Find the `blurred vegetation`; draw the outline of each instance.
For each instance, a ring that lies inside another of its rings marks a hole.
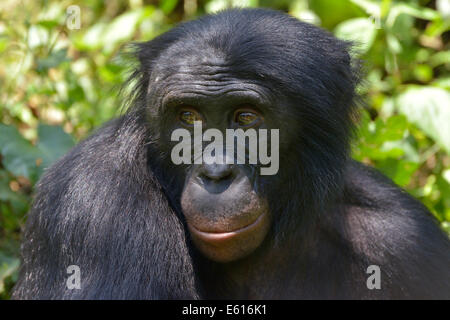
[[[367,102],[362,115],[360,135],[354,145],[354,158],[375,166],[424,203],[442,223],[442,227],[450,232],[450,56],[448,39],[450,35],[450,0],[435,1],[417,0],[400,1],[382,0],[241,0],[169,0],[155,1],[133,0],[75,0],[71,1],[37,0],[1,0],[0,6],[0,298],[8,298],[10,290],[17,277],[20,233],[29,206],[34,185],[46,168],[96,127],[118,114],[121,110],[116,95],[117,89],[124,79],[126,65],[122,62],[118,53],[124,44],[132,40],[149,40],[181,21],[232,6],[259,6],[283,10],[301,19],[321,26],[333,32],[339,37],[356,41],[358,45],[353,54],[364,59],[367,72],[364,85],[358,89]],[[80,7],[80,28],[73,29],[74,16],[66,11],[72,4]]]

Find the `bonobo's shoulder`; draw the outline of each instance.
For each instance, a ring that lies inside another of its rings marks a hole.
[[[342,222],[342,235],[351,242],[353,249],[367,254],[369,260],[375,261],[381,264],[385,261],[389,261],[393,270],[405,269],[411,272],[422,272],[415,276],[428,275],[435,272],[436,277],[440,277],[441,285],[450,291],[450,274],[449,270],[450,262],[450,240],[439,227],[437,221],[425,206],[378,171],[360,163],[352,162],[347,168],[342,214],[344,218]],[[392,261],[396,261],[397,266],[393,265]],[[399,257],[392,260],[388,257]]]
[[[373,210],[388,210],[394,214],[400,214],[410,211],[414,212],[419,211],[428,213],[427,209],[421,202],[414,198],[404,190],[398,186],[391,180],[376,169],[355,161],[350,161],[346,168],[345,176],[344,201],[346,205],[361,207]]]
[[[145,161],[146,131],[146,127],[139,123],[132,117],[128,115],[124,115],[108,122],[80,142],[71,150],[51,167],[47,169],[45,174],[41,180],[40,186],[46,182],[59,181],[68,181],[77,182],[95,179],[100,181],[99,176],[114,176],[119,174],[125,175],[131,171],[143,171],[139,166]]]
[[[132,115],[126,114],[107,122],[84,139],[75,147],[84,147],[93,145],[98,146],[105,146],[105,148],[109,148],[113,144],[129,143],[139,136],[145,136],[145,126],[142,125],[137,118]]]
[[[391,227],[393,233],[397,229],[406,232],[424,233],[433,232],[438,227],[435,219],[428,209],[418,200],[413,197],[380,172],[375,169],[355,161],[348,163],[345,174],[345,185],[344,189],[343,202],[348,219],[358,220],[360,218],[373,223],[369,226],[373,230],[378,228],[382,228],[384,233],[388,232]]]
[[[117,157],[123,157],[127,155],[132,155],[138,151],[137,148],[141,148],[145,145],[146,133],[146,127],[141,124],[135,117],[128,115],[124,115],[108,122],[78,143],[63,159],[72,157],[81,158],[84,160],[98,161],[99,160],[113,159]]]

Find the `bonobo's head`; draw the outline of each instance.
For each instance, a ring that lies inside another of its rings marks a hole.
[[[136,90],[137,109],[149,125],[149,163],[177,212],[186,224],[195,246],[204,256],[219,262],[227,262],[242,258],[252,253],[274,234],[287,234],[290,226],[296,227],[320,208],[324,208],[340,192],[343,168],[347,159],[355,78],[352,71],[346,43],[339,41],[325,31],[278,12],[267,10],[230,10],[183,24],[149,42],[137,45],[137,50],[140,66],[134,75],[139,79]],[[245,134],[253,129],[257,133],[256,154],[249,137],[239,142],[236,135],[228,141],[236,141],[236,147],[225,146],[230,129],[242,129]],[[207,144],[219,140],[218,135],[223,136],[223,145],[207,152]],[[246,151],[243,157],[236,151],[240,145]],[[275,228],[283,228],[283,232],[272,232]],[[186,142],[181,148],[180,140]]]

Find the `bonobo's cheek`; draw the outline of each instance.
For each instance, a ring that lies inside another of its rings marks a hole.
[[[244,257],[254,251],[263,241],[270,227],[271,217],[266,200],[259,197],[253,189],[247,176],[243,175],[233,180],[234,181],[224,189],[211,188],[199,179],[191,179],[183,192],[181,200],[182,209],[185,216],[192,239],[198,250],[207,257],[218,262],[229,262]]]

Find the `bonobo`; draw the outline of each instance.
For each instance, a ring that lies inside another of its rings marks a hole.
[[[139,63],[131,77],[134,88],[129,99],[130,107],[124,115],[110,122],[77,146],[47,171],[39,183],[24,234],[21,272],[13,294],[15,299],[238,299],[329,298],[360,299],[450,298],[450,242],[426,208],[378,172],[350,159],[349,147],[356,117],[355,88],[359,77],[356,65],[349,56],[349,45],[321,29],[279,12],[261,9],[233,9],[184,23],[150,41],[135,45],[135,54]],[[79,289],[69,289],[67,267],[77,265],[80,271]],[[234,146],[221,148],[219,143],[206,153],[205,145],[222,135],[224,145],[230,134]],[[379,284],[375,289],[367,284],[371,265],[378,271]],[[262,174],[261,170],[272,165],[261,160],[268,157],[279,162],[271,174]],[[265,135],[264,143],[252,144],[255,134],[258,141]],[[195,131],[204,132],[196,144]],[[182,139],[193,148],[179,147]],[[238,148],[247,152],[239,157]]]

